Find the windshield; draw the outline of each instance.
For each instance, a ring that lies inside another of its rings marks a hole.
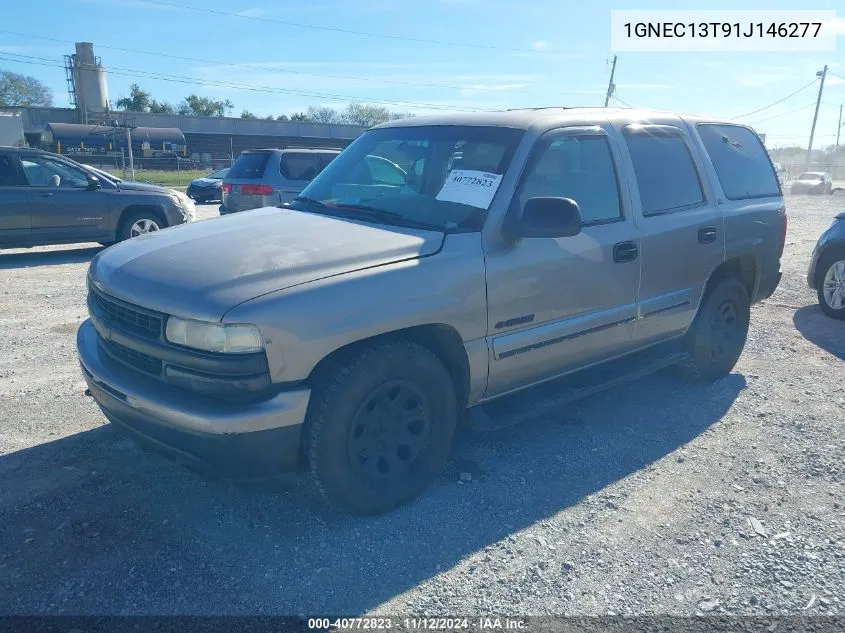
[[[316,211],[327,208],[333,211],[365,207],[372,212],[381,212],[400,224],[402,220],[446,229],[459,228],[480,229],[502,177],[509,165],[517,145],[523,135],[523,130],[497,127],[445,126],[418,126],[389,128],[372,130],[361,136],[333,161],[302,193],[302,198],[309,199],[313,204],[306,209]],[[316,206],[313,202],[322,203],[323,207]]]
[[[205,177],[207,178],[212,179],[224,179],[227,174],[230,168],[224,168],[214,172]]]
[[[798,179],[801,180],[820,181],[823,179],[823,175],[818,173],[805,173],[800,175]]]

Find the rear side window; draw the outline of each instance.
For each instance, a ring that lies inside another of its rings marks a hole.
[[[732,200],[782,195],[773,167],[766,151],[759,138],[749,129],[733,125],[699,124],[697,129],[713,165],[726,197]]]
[[[287,180],[304,181],[310,181],[322,171],[324,164],[317,153],[286,153],[282,155],[280,163],[280,172]]]
[[[227,179],[259,179],[263,176],[265,168],[270,156],[270,152],[257,152],[255,153],[247,153],[241,154],[230,169],[226,176]]]
[[[322,152],[319,154],[322,161],[324,167],[330,163],[337,157],[338,153],[336,152]]]
[[[643,215],[652,215],[681,210],[698,204],[704,201],[704,195],[692,157],[684,140],[679,134],[660,130],[655,132],[646,127],[635,131],[626,128],[625,134],[639,190]]]

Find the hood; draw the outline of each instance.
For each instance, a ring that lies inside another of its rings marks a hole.
[[[122,180],[116,184],[121,190],[140,191],[145,191],[169,194],[170,190],[166,187],[150,184],[132,181],[126,181]]]
[[[102,251],[91,263],[89,274],[92,283],[107,293],[129,302],[158,311],[196,319],[219,320],[232,307],[260,295],[331,276],[434,254],[441,248],[444,236],[440,232],[373,224],[271,207],[199,222],[176,226],[163,231],[133,238]]]
[[[201,187],[213,186],[217,184],[222,183],[222,180],[206,178],[198,178],[193,180],[191,184]]]
[[[809,185],[821,185],[823,181],[817,180],[813,180],[805,179],[803,180],[798,180],[794,181],[794,184]]]

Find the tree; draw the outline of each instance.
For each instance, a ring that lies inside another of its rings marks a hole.
[[[298,112],[292,114],[289,118],[291,122],[310,122],[307,114],[302,112]]]
[[[54,101],[51,89],[36,78],[7,71],[0,71],[0,106],[35,106],[50,107]]]
[[[306,114],[308,121],[316,123],[333,124],[342,123],[344,119],[344,115],[331,107],[323,106],[309,106],[307,109]]]
[[[391,120],[413,117],[413,113],[401,112],[391,112],[386,107],[373,104],[359,103],[350,103],[344,111],[342,116],[343,122],[348,124],[369,127]]]
[[[167,102],[160,102],[153,98],[149,92],[140,88],[138,84],[130,84],[130,96],[119,99],[115,104],[116,109],[121,110],[134,112],[166,114],[175,114],[175,109],[173,105]]]
[[[167,102],[159,102],[154,99],[152,99],[150,103],[149,110],[150,113],[168,114],[175,114],[176,110],[174,106]]]
[[[117,100],[115,104],[116,109],[120,110],[136,112],[148,112],[152,99],[150,93],[141,89],[138,84],[134,83],[130,85],[130,93],[128,97],[123,97]]]
[[[278,115],[276,118],[277,121],[286,122],[287,122],[290,120],[287,115]]]
[[[349,124],[358,125],[366,127],[370,127],[390,120],[390,112],[386,107],[377,105],[358,103],[349,103],[344,113],[345,122]]]
[[[258,117],[254,114],[251,112],[247,110],[243,110],[240,116],[240,118],[245,119],[257,119]]]
[[[182,115],[197,116],[209,116],[224,117],[233,109],[234,105],[230,100],[216,100],[209,97],[202,97],[192,94],[184,99],[183,103],[179,105],[178,113]]]

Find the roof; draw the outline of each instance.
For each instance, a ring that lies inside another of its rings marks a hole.
[[[629,121],[680,116],[694,121],[723,122],[716,119],[656,110],[624,108],[582,107],[576,108],[550,107],[548,108],[531,108],[492,112],[470,113],[453,113],[424,116],[392,121],[376,126],[376,129],[395,127],[434,125],[487,126],[527,129],[537,124],[553,119],[579,121],[599,118],[604,119]]]
[[[339,153],[343,150],[336,148],[311,148],[289,147],[284,148],[261,148],[244,150],[242,153],[271,152],[285,152],[308,153]]]
[[[51,136],[52,140],[63,141],[82,141],[109,136],[116,134],[126,134],[122,129],[108,126],[65,123],[46,123],[45,128],[45,133]],[[185,144],[185,136],[179,128],[164,128],[138,127],[131,130],[133,140],[140,142],[147,141],[154,143],[171,142],[169,143]]]

